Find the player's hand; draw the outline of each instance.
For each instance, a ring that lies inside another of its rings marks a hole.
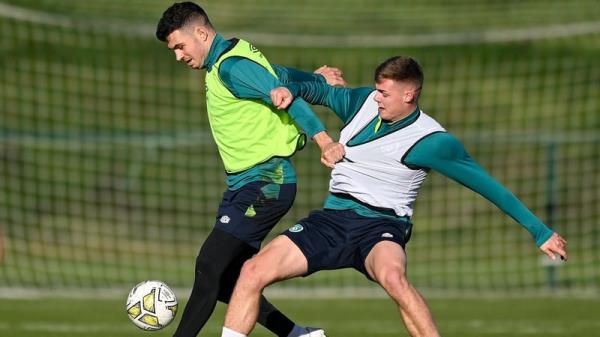
[[[552,233],[554,234],[545,242],[540,246],[540,250],[550,257],[552,260],[556,260],[556,253],[560,256],[562,260],[566,261],[568,259],[567,252],[567,241],[556,233]]]
[[[346,86],[347,84],[343,77],[343,72],[339,69],[334,67],[330,67],[325,64],[314,71],[315,74],[319,74],[323,76],[328,84],[332,86]]]
[[[321,150],[321,163],[330,168],[333,168],[336,163],[342,160],[345,154],[345,150],[343,145],[337,142],[334,142],[332,138],[331,138],[326,131],[321,131],[314,136],[313,139],[317,144]]]
[[[288,88],[282,87],[277,87],[279,88],[272,89],[270,93],[271,100],[274,106],[280,109],[286,109],[291,104],[294,99],[293,95],[291,93]]]
[[[337,142],[332,142],[325,146],[322,151],[321,158],[321,163],[326,166],[333,169],[335,164],[336,163],[342,160],[345,154],[345,150],[343,145]]]

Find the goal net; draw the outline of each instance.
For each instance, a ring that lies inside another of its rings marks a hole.
[[[457,2],[453,11],[442,1],[409,1],[401,7],[394,1],[382,1],[379,7],[364,1],[346,0],[344,17],[333,9],[341,5],[338,1],[307,1],[273,4],[264,0],[207,4],[206,9],[216,27],[227,38],[242,37],[260,48],[273,63],[311,71],[324,64],[341,67],[350,86],[372,86],[373,69],[390,55],[411,55],[423,66],[426,78],[420,106],[464,142],[468,151],[483,167],[518,196],[541,219],[568,239],[571,259],[567,264],[547,262],[524,229],[480,196],[437,173],[430,174],[415,205],[413,238],[407,247],[410,279],[420,288],[439,293],[498,292],[598,291],[600,280],[600,61],[600,19],[595,1],[577,0],[578,5],[555,1]],[[154,36],[154,25],[168,4],[160,1],[0,1],[0,294],[19,288],[39,290],[117,288],[127,289],[143,279],[160,279],[175,287],[191,287],[197,250],[214,223],[217,208],[225,187],[224,171],[210,133],[205,110],[203,72],[187,70]],[[320,164],[316,145],[310,144],[293,158],[298,172],[298,194],[293,209],[272,232],[270,238],[321,205],[328,187],[328,170]],[[355,295],[376,286],[352,270],[323,272],[279,285],[274,289],[293,295],[289,289]],[[333,135],[342,125],[329,110],[314,107]]]

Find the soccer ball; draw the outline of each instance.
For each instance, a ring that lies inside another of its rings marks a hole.
[[[176,314],[177,310],[177,300],[174,293],[165,283],[155,280],[148,280],[137,284],[130,292],[127,299],[126,308],[128,316],[133,323],[141,329],[154,331],[159,330],[165,327],[172,321]]]

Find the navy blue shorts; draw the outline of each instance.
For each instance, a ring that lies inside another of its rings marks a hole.
[[[219,207],[216,219],[215,228],[222,230],[245,242],[255,248],[260,248],[261,243],[269,232],[288,211],[291,207],[294,201],[296,193],[296,183],[279,184],[257,181],[247,184],[236,190],[228,190],[223,194],[223,198]]]
[[[308,271],[306,275],[322,270],[332,270],[346,268],[353,268],[364,274],[367,278],[371,279],[365,268],[365,260],[371,250],[379,241],[393,241],[404,247],[410,238],[412,225],[409,221],[390,218],[376,218],[364,217],[350,210],[326,210],[312,211],[308,217],[301,220],[295,225],[282,233],[291,239],[300,249],[308,261]]]

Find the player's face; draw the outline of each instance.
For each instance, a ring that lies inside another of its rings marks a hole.
[[[376,83],[376,88],[377,92],[374,99],[378,104],[378,110],[380,118],[387,121],[396,121],[411,113],[414,109],[414,105],[416,102],[416,96],[420,88],[416,88],[414,84],[395,81],[391,79],[384,79]]]
[[[168,48],[174,51],[177,61],[184,62],[193,69],[200,69],[202,66],[210,48],[210,44],[211,42],[205,29],[197,27],[194,29],[177,29],[167,36],[167,44]]]

